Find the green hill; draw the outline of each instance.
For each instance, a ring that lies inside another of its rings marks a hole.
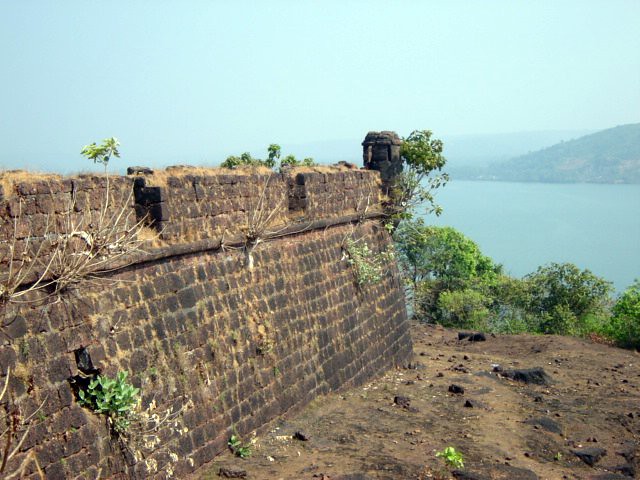
[[[516,157],[509,160],[492,164],[482,171],[476,170],[473,175],[476,178],[507,181],[581,183],[640,183],[640,123],[619,126],[584,136],[574,140],[559,143],[547,148]],[[468,178],[472,175],[464,175]]]

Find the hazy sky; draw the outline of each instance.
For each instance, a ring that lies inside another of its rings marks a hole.
[[[439,135],[548,130],[597,130],[640,120],[640,0],[466,1],[225,1],[70,1],[0,0],[0,143],[0,167],[78,168],[82,161],[78,154],[81,145],[113,135],[121,140],[124,164],[190,163],[217,162],[226,156],[277,142],[283,145],[337,139],[362,139],[368,130],[393,129],[404,135],[417,128],[429,128]]]

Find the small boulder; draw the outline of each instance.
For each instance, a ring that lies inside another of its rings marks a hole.
[[[458,332],[458,340],[462,340],[466,339],[469,341],[473,342],[482,341],[486,341],[486,336],[484,333],[478,332]]]
[[[399,406],[405,408],[410,406],[410,401],[409,397],[403,396],[395,396],[394,399],[394,403]]]
[[[589,447],[585,448],[572,450],[573,453],[585,463],[590,466],[594,466],[601,458],[605,456],[607,452],[604,448],[596,447]]]
[[[484,333],[483,333],[477,332],[479,333],[474,333],[468,337],[468,341],[473,342],[475,342],[486,341],[486,337]]]
[[[458,385],[452,384],[448,387],[448,391],[451,393],[456,394],[464,394],[464,388]]]
[[[247,478],[247,471],[245,470],[225,468],[226,467],[221,467],[218,472],[218,476],[225,478]]]
[[[296,431],[293,436],[293,438],[302,441],[308,441],[310,438],[305,432],[301,431]]]
[[[560,425],[555,421],[547,417],[536,417],[524,421],[525,424],[533,425],[534,427],[538,427],[543,429],[549,432],[559,434],[557,435],[562,435],[562,429]]]
[[[518,381],[527,384],[548,385],[550,382],[550,378],[542,368],[533,368],[529,369],[520,369],[510,370],[502,372],[502,375],[515,381]]]

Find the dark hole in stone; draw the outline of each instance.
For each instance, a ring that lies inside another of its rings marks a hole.
[[[82,346],[74,351],[75,358],[78,370],[79,370],[86,375],[92,375],[100,373],[100,370],[94,367],[89,353],[86,347]]]
[[[74,352],[77,368],[81,373],[67,378],[77,401],[79,398],[78,392],[81,390],[87,390],[90,382],[102,371],[98,368],[95,368],[93,364],[89,353],[86,347],[81,346],[80,348],[75,350]]]

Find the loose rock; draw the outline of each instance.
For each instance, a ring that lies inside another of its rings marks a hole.
[[[404,408],[405,407],[409,407],[410,405],[410,401],[409,397],[403,396],[395,396],[394,399],[394,403],[399,406]]]
[[[469,341],[473,342],[482,341],[486,341],[486,337],[484,333],[478,332],[458,332],[458,340],[462,340],[466,339]]]
[[[452,384],[448,387],[448,391],[451,393],[458,394],[464,394],[464,388],[458,385]]]
[[[552,433],[556,433],[557,434],[562,435],[562,428],[558,423],[551,419],[547,417],[537,417],[525,421],[524,423],[531,425],[538,426]]]
[[[594,466],[607,452],[604,448],[596,447],[587,447],[587,448],[572,450],[573,453],[585,463],[590,466]]]
[[[221,467],[218,472],[218,476],[225,478],[247,478],[247,471],[238,469],[238,470],[231,469],[223,467]]]
[[[528,384],[547,385],[550,383],[550,378],[542,368],[534,368],[530,369],[519,369],[504,371],[502,375],[513,380]]]

